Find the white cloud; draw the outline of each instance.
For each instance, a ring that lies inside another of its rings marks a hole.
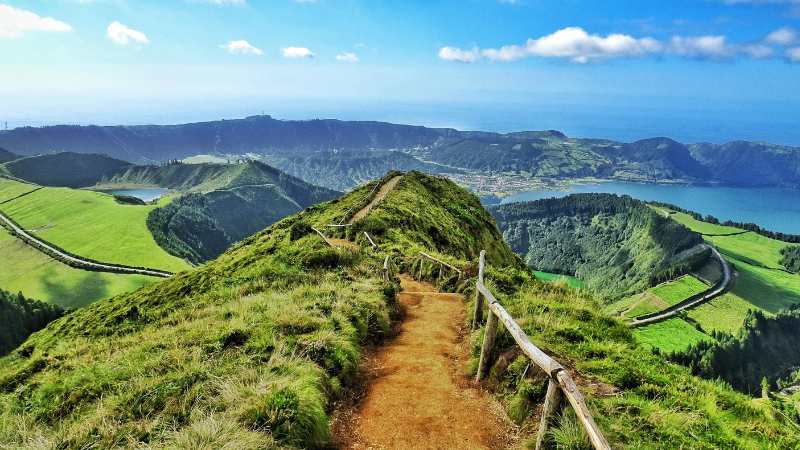
[[[765,39],[766,43],[772,44],[786,46],[794,44],[798,40],[798,36],[797,32],[793,29],[789,27],[782,27],[770,33]]]
[[[221,47],[227,50],[230,54],[247,55],[255,55],[259,56],[263,55],[263,51],[260,49],[252,45],[246,40],[233,40],[222,46]]]
[[[745,55],[755,59],[767,59],[773,57],[775,54],[775,50],[771,47],[766,45],[760,44],[752,44],[750,45],[745,45],[740,48],[740,52]]]
[[[68,24],[58,20],[48,17],[42,17],[30,11],[15,8],[4,4],[0,4],[0,38],[16,38],[21,36],[27,32],[67,32],[72,31],[72,27]]]
[[[797,48],[791,48],[786,51],[786,55],[789,61],[797,63],[800,63],[800,47],[795,47]]]
[[[708,59],[724,59],[732,57],[736,53],[734,48],[728,45],[726,37],[721,35],[709,35],[705,36],[692,36],[688,37],[674,36],[670,42],[669,51],[677,55],[691,58]]]
[[[287,47],[282,49],[282,54],[284,58],[293,59],[314,58],[314,53],[310,49],[303,47]]]
[[[478,48],[474,48],[469,50],[465,50],[454,47],[442,47],[438,53],[439,58],[448,61],[454,61],[466,63],[471,63],[477,61],[480,57],[480,52]]]
[[[338,61],[351,63],[355,63],[359,62],[359,58],[358,57],[355,53],[349,52],[344,52],[336,55],[336,60]]]
[[[567,59],[577,63],[585,63],[604,59],[637,57],[660,52],[663,44],[652,38],[635,38],[629,35],[621,34],[612,34],[605,36],[593,35],[578,27],[568,27],[537,39],[530,39],[523,45],[510,45],[501,47],[497,49],[487,49],[482,52],[483,57],[496,61],[512,61],[532,56]]]
[[[145,34],[140,31],[128,27],[114,20],[107,28],[107,37],[114,43],[120,45],[127,45],[131,43],[148,44],[149,40]]]

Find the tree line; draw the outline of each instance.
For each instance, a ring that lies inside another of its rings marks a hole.
[[[22,293],[14,294],[0,289],[0,355],[5,355],[18,346],[31,334],[43,328],[49,323],[64,314],[65,310],[55,305],[27,298]]]
[[[761,311],[752,310],[748,312],[742,329],[735,335],[718,332],[712,332],[713,341],[702,341],[683,351],[671,353],[666,355],[669,360],[689,367],[693,374],[706,378],[726,380],[734,389],[753,395],[759,395],[763,389],[763,379],[772,388],[778,385],[779,380],[788,376],[790,371],[800,364],[800,346],[797,339],[797,331],[800,327],[800,309],[795,307],[770,318]]]

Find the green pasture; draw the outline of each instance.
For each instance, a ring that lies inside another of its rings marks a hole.
[[[157,206],[124,205],[117,203],[111,195],[90,191],[65,188],[43,188],[29,195],[0,205],[0,209],[22,226],[41,238],[77,255],[104,262],[147,267],[177,272],[189,268],[188,263],[169,254],[157,245],[146,225],[147,214]],[[18,182],[0,179],[0,195],[8,195],[23,189]],[[24,185],[25,189],[30,190],[31,185]]]
[[[643,327],[634,329],[634,334],[638,342],[649,348],[657,348],[663,352],[681,351],[694,344],[704,340],[711,340],[712,338],[706,334],[699,331],[693,326],[684,320],[679,318],[675,318]]]
[[[93,272],[76,269],[61,263],[43,254],[14,237],[4,229],[0,229],[0,254],[4,260],[0,271],[0,288],[14,293],[21,292],[28,297],[53,303],[63,307],[81,307],[98,300],[135,290],[142,286],[158,281],[158,278],[135,275],[127,275]]]
[[[584,283],[576,277],[566,275],[550,273],[549,272],[533,271],[536,278],[542,281],[549,282],[559,282],[563,280],[570,287],[579,289],[584,287]]]

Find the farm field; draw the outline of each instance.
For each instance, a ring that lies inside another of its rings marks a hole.
[[[20,195],[31,191],[37,188],[39,186],[14,181],[2,178],[0,178],[0,204],[10,200]]]
[[[22,292],[25,296],[56,304],[63,307],[77,308],[104,298],[135,290],[142,286],[159,281],[159,278],[135,275],[126,275],[83,271],[63,264],[39,252],[8,233],[5,229],[0,229],[0,250],[4,263],[3,270],[0,270],[0,288],[13,292]]]
[[[567,285],[574,288],[584,288],[584,283],[574,276],[570,276],[559,274],[550,273],[548,272],[534,271],[534,275],[535,275],[537,279],[547,282],[557,282],[562,280],[566,281]]]
[[[657,312],[682,301],[692,296],[706,291],[710,286],[692,275],[688,274],[675,279],[655,286],[642,293],[618,301],[607,307],[607,311],[615,315],[620,315],[629,319],[646,314]]]
[[[679,318],[675,318],[643,327],[634,330],[634,334],[637,340],[647,347],[656,348],[663,352],[681,351],[694,344],[704,340],[712,340],[712,338],[706,334],[699,331],[693,326],[684,320]]]
[[[733,290],[709,302],[687,311],[688,317],[697,322],[706,333],[717,331],[736,334],[741,327],[748,310],[760,310],[769,315],[796,304],[800,303],[800,276],[780,270],[780,249],[789,244],[750,232],[728,236],[703,236],[706,241],[718,248],[726,260],[734,266],[737,273]],[[710,234],[742,233],[742,229],[711,224],[699,221],[684,213],[673,213],[671,217],[696,232]],[[663,332],[665,328],[656,324],[637,330],[637,335],[646,336],[648,344],[664,349],[677,347],[675,340],[681,338],[681,334],[666,338]],[[696,336],[688,334],[682,338],[688,345],[695,341]],[[664,338],[663,346],[659,345],[659,338]],[[651,326],[658,329],[651,331]]]
[[[91,191],[65,188],[43,188],[22,198],[0,205],[0,209],[18,223],[39,237],[77,255],[104,262],[146,267],[176,272],[190,267],[186,262],[169,254],[157,245],[146,225],[147,214],[157,205],[140,206],[119,204],[109,195]],[[20,183],[9,180],[0,180],[0,194],[18,191]],[[31,185],[24,185],[29,190]]]

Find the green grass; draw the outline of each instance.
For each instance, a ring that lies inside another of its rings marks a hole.
[[[670,216],[672,219],[684,225],[692,230],[702,234],[728,234],[741,232],[742,230],[738,228],[721,225],[713,224],[697,220],[685,213],[679,212],[673,212]],[[662,208],[657,208],[662,211],[666,211]]]
[[[725,331],[735,334],[741,327],[748,310],[760,310],[771,315],[800,302],[800,276],[780,270],[780,250],[788,244],[750,232],[746,233],[730,236],[705,236],[705,240],[719,249],[725,259],[734,266],[738,274],[732,291],[710,302],[693,309],[687,313],[693,319],[707,332],[714,330]],[[741,229],[711,224],[699,221],[684,213],[675,213],[670,216],[694,231],[709,234],[725,234],[741,232]]]
[[[662,299],[670,306],[678,303],[692,296],[703,292],[707,290],[709,286],[692,275],[684,275],[674,280],[661,284],[650,289],[650,292]]]
[[[575,288],[584,288],[584,284],[577,278],[573,276],[564,275],[545,272],[537,271],[533,271],[534,275],[539,279],[543,281],[550,282],[559,282],[563,281],[569,286]]]
[[[13,181],[0,177],[0,203],[1,203],[14,198],[20,195],[31,191],[37,188],[38,186],[30,184]]]
[[[524,282],[504,292],[509,272],[490,268],[488,275],[499,301],[517,320],[535,344],[580,375],[578,383],[597,422],[613,448],[630,449],[680,448],[703,449],[737,448],[748,449],[782,449],[800,447],[800,433],[794,423],[776,414],[771,403],[734,392],[728,385],[691,376],[688,369],[666,361],[650,351],[648,342],[658,342],[661,347],[679,349],[685,341],[672,341],[673,336],[690,335],[695,342],[708,337],[680,318],[671,320],[649,329],[631,330],[620,321],[603,316],[599,303],[587,295],[586,291],[567,289],[551,283]],[[528,370],[528,360],[521,355],[510,364],[497,364],[491,368],[491,380],[504,404],[514,412],[515,417],[534,417],[531,412],[526,416],[519,411],[520,405],[538,405],[544,396],[547,378],[532,367]],[[551,436],[556,444],[583,445],[568,421]],[[509,335],[502,329],[496,340],[498,356],[515,346]],[[480,332],[475,332],[474,356],[479,354]]]
[[[669,352],[685,350],[689,346],[704,340],[711,340],[712,338],[706,334],[699,331],[693,326],[684,320],[679,318],[675,318],[643,327],[637,328],[633,331],[638,342],[649,348],[657,348],[662,351]]]
[[[724,332],[732,334],[736,334],[742,327],[743,322],[749,310],[761,309],[740,297],[733,292],[730,292],[690,310],[686,312],[689,317],[694,320],[708,333],[715,331]]]
[[[21,292],[27,297],[52,303],[64,307],[80,307],[104,298],[135,290],[142,286],[156,282],[158,278],[135,275],[125,275],[85,271],[76,269],[56,261],[29,246],[8,233],[5,229],[0,229],[0,253],[4,262],[0,274],[0,287],[12,293]]]
[[[146,217],[155,205],[139,206],[118,204],[111,195],[90,191],[65,188],[44,188],[24,197],[2,205],[0,209],[23,227],[34,232],[38,236],[74,254],[100,261],[135,266],[142,266],[171,271],[180,271],[190,267],[186,262],[169,254],[157,245],[146,225]],[[9,190],[19,189],[12,180],[0,180],[0,185]]]
[[[692,275],[685,275],[676,279],[663,283],[635,296],[631,296],[616,302],[606,307],[605,310],[612,315],[621,315],[627,318],[632,318],[651,313],[657,312],[676,304],[692,296],[707,290],[709,286]]]

